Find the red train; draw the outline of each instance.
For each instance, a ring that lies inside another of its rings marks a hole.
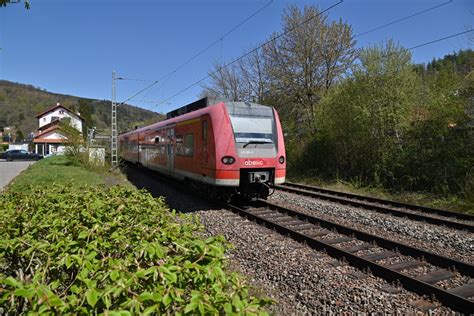
[[[272,107],[246,102],[221,102],[210,106],[208,99],[204,98],[167,114],[166,120],[128,132],[119,136],[119,154],[122,159],[190,183],[213,194],[227,197],[237,194],[250,198],[267,198],[273,185],[285,182],[286,164],[285,148],[282,130],[277,111]]]

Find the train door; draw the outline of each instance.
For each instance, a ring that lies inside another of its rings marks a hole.
[[[140,151],[141,153],[140,138],[141,136],[139,132],[137,134],[137,146],[136,161],[139,165],[140,162]]]
[[[201,167],[205,168],[208,164],[209,157],[208,146],[209,122],[208,118],[203,116],[202,118],[201,116]]]
[[[174,159],[175,155],[174,148],[174,137],[175,131],[174,126],[167,128],[167,136],[168,140],[167,145],[167,168],[168,172],[172,174],[174,171]]]

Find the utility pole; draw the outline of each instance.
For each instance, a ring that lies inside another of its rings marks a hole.
[[[115,168],[118,164],[118,157],[117,153],[118,149],[117,130],[117,107],[116,100],[115,85],[116,75],[114,70],[112,73],[112,93],[111,126],[111,166]]]

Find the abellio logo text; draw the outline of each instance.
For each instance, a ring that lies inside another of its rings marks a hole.
[[[244,160],[244,165],[247,166],[263,166],[264,164],[264,162],[262,161],[254,161],[246,160],[245,162]]]

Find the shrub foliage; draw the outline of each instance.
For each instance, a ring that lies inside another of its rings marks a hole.
[[[12,313],[17,314],[29,312],[59,314],[68,313],[81,314],[102,313],[106,315],[139,314],[265,314],[263,306],[270,302],[266,299],[249,296],[249,289],[238,275],[225,273],[224,253],[229,246],[222,237],[204,239],[196,237],[195,232],[201,228],[195,219],[187,215],[177,215],[169,211],[162,199],[156,199],[144,192],[121,187],[101,188],[85,187],[79,190],[67,187],[53,186],[49,188],[35,189],[28,193],[7,192],[0,196],[0,208],[2,215],[0,226],[0,314]]]

